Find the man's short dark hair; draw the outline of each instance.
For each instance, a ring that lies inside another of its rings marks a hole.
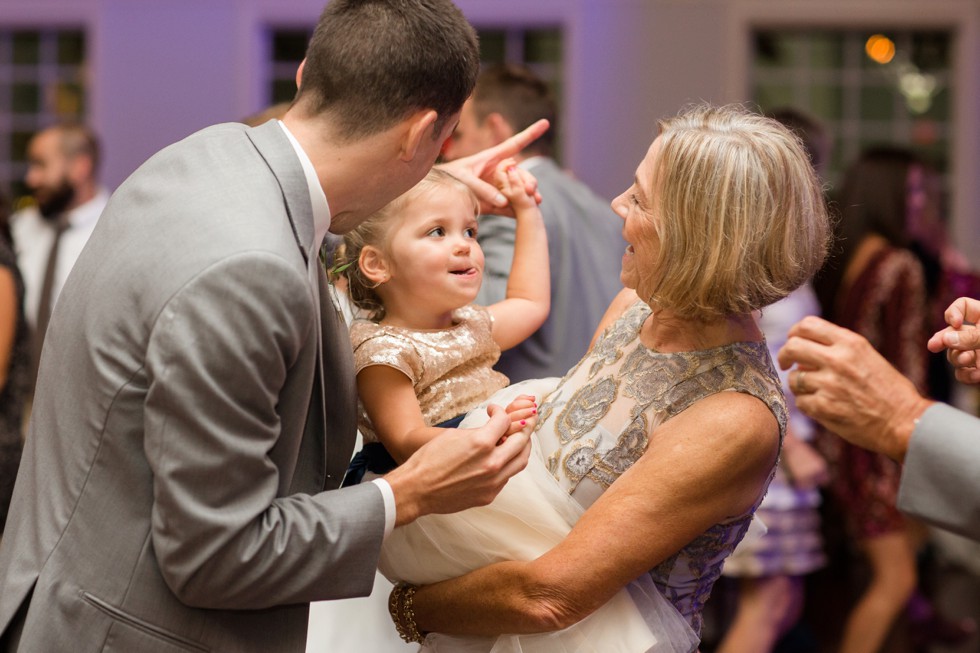
[[[438,113],[437,134],[452,115],[458,112],[473,89],[479,70],[479,48],[476,34],[459,9],[449,0],[331,0],[322,13],[306,53],[306,62],[297,99],[310,102],[308,109],[313,115],[329,111],[350,140],[386,130],[418,110],[432,109]]]
[[[542,118],[550,120],[551,127],[545,134],[525,149],[525,153],[551,156],[553,152],[553,139],[557,129],[555,101],[548,84],[528,67],[514,64],[498,64],[488,68],[480,75],[473,96],[473,107],[476,118],[482,123],[490,113],[499,113],[515,131],[520,131]]]

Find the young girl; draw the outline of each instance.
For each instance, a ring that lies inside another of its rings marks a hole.
[[[350,299],[370,317],[353,322],[351,332],[362,412],[360,426],[366,445],[348,473],[348,483],[363,471],[382,474],[406,459],[442,427],[476,427],[486,421],[486,403],[504,404],[513,422],[508,435],[534,425],[537,401],[557,385],[558,379],[531,380],[507,387],[507,378],[491,369],[501,350],[514,346],[535,331],[547,315],[550,294],[546,237],[535,199],[526,192],[525,174],[506,161],[497,171],[496,184],[514,207],[517,222],[515,252],[505,300],[485,308],[470,304],[479,288],[484,255],[476,241],[477,206],[468,189],[444,172],[436,171],[345,238],[344,260],[352,263],[347,272]],[[491,506],[414,522],[390,534],[383,548],[378,568],[393,582],[427,583],[450,578],[496,560],[532,560],[562,539],[583,510],[548,476],[539,455],[535,463],[512,479]],[[467,639],[429,637],[424,650],[508,653],[686,651],[697,645],[688,625],[645,576],[580,623],[559,632]],[[403,639],[417,638],[400,630]]]
[[[359,426],[366,446],[355,458],[344,485],[358,483],[364,473],[383,474],[402,462],[443,428],[456,426],[466,413],[509,384],[506,377],[492,369],[501,351],[513,347],[531,335],[547,317],[550,300],[548,256],[545,228],[534,197],[526,192],[527,175],[508,159],[498,167],[495,182],[514,208],[517,224],[514,256],[505,300],[485,308],[471,304],[480,288],[484,259],[477,238],[478,203],[470,189],[446,172],[434,168],[424,180],[346,236],[344,258],[350,298],[369,318],[355,320],[350,328],[362,408]],[[507,407],[513,423],[508,435],[531,426],[536,409],[534,396],[518,395]]]

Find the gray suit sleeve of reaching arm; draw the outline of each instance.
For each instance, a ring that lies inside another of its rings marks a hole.
[[[922,416],[913,433],[905,460],[898,500],[899,510],[937,526],[980,542],[980,447],[980,419],[943,404],[933,404]]]

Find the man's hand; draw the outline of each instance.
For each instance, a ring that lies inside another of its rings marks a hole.
[[[473,190],[480,202],[480,212],[484,214],[513,215],[513,211],[506,198],[494,185],[494,174],[498,164],[504,160],[515,155],[549,129],[549,121],[542,119],[497,145],[467,157],[463,157],[437,166],[456,176]],[[539,203],[541,197],[536,193],[536,180],[532,187],[527,188],[527,193],[534,195]]]
[[[978,369],[978,350],[980,350],[980,329],[976,326],[980,319],[980,301],[972,298],[962,297],[953,302],[944,313],[945,320],[949,326],[933,335],[927,345],[930,352],[937,353],[947,349],[947,358],[955,369],[956,378],[961,382],[971,384],[980,384],[980,369]]]
[[[805,318],[790,329],[788,341],[777,356],[781,369],[797,368],[790,374],[790,387],[796,396],[796,404],[799,409],[845,439],[861,447],[883,453],[898,461],[904,459],[915,421],[931,403],[919,395],[914,385],[886,361],[862,336],[817,317]]]
[[[510,416],[501,406],[492,405],[487,408],[490,418],[486,425],[473,429],[450,429],[422,446],[403,464],[384,477],[392,487],[396,502],[396,525],[406,524],[425,514],[451,513],[472,507],[489,504],[503,487],[508,479],[526,466],[530,452],[530,428],[526,427],[505,438],[511,426]]]

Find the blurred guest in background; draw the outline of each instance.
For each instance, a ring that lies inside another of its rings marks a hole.
[[[29,333],[23,311],[24,285],[16,263],[7,217],[7,200],[0,195],[0,537],[3,532],[23,445],[22,434],[23,413],[30,386],[30,346]]]
[[[924,209],[923,162],[909,150],[896,147],[879,147],[865,151],[845,174],[839,199],[840,217],[836,250],[814,283],[826,319],[861,335],[923,393],[926,385],[925,318],[927,307],[922,266],[909,249],[908,216]],[[831,470],[830,489],[844,517],[848,534],[870,564],[871,580],[847,617],[840,649],[841,653],[873,653],[879,650],[917,587],[916,552],[923,539],[923,530],[902,515],[896,506],[901,470],[900,465],[882,454],[873,453],[832,436],[820,439]]]
[[[804,603],[803,577],[825,565],[820,528],[820,495],[818,487],[827,480],[827,463],[810,443],[815,431],[813,423],[797,409],[788,385],[788,372],[779,374],[787,400],[788,422],[781,457],[773,479],[757,513],[768,529],[762,537],[745,539],[725,562],[724,576],[739,579],[737,607],[734,619],[718,648],[718,653],[768,653],[801,617]],[[790,327],[805,316],[820,314],[819,303],[810,284],[805,283],[786,297],[761,311],[757,318],[772,359],[786,341]],[[770,116],[788,127],[802,141],[817,175],[821,174],[829,153],[829,139],[823,126],[812,117],[797,109],[786,107],[771,112]]]
[[[973,270],[968,260],[950,241],[947,226],[947,217],[942,175],[934,166],[924,166],[913,174],[922,174],[922,184],[925,194],[922,210],[909,212],[907,228],[910,240],[910,249],[918,258],[924,269],[927,296],[929,304],[928,323],[930,330],[942,330],[946,325],[943,319],[944,310],[956,299],[961,297],[980,298],[980,274]],[[944,355],[937,353],[929,357],[928,378],[929,395],[935,400],[950,403],[954,398],[953,371]]]
[[[100,145],[93,131],[82,124],[62,123],[47,128],[34,135],[28,144],[26,184],[34,200],[34,205],[16,212],[11,219],[11,228],[16,246],[17,261],[24,279],[25,289],[24,305],[27,321],[32,330],[32,349],[35,375],[43,341],[51,311],[74,264],[93,231],[109,197],[107,190],[98,183]]]

